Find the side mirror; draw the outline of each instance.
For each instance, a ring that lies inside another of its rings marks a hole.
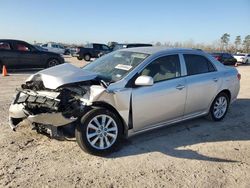
[[[152,86],[154,82],[152,77],[143,75],[141,76],[139,76],[135,81],[135,85],[140,86]]]

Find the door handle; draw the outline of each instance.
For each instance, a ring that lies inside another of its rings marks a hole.
[[[216,82],[218,81],[218,78],[213,78],[213,81]]]
[[[176,89],[181,90],[186,87],[183,85],[178,85],[177,84]]]

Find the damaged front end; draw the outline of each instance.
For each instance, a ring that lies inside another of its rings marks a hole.
[[[38,81],[30,81],[22,85],[23,88],[17,89],[17,94],[10,107],[9,112],[9,120],[11,128],[15,130],[19,123],[25,119],[29,121],[35,129],[45,129],[46,126],[52,125],[56,127],[67,125],[72,123],[77,120],[77,118],[83,114],[86,109],[86,102],[82,99],[88,94],[89,86],[82,86],[80,84],[89,85],[87,82],[79,84],[76,86],[67,86],[53,90],[45,89],[42,83],[38,83]],[[51,136],[51,131],[49,131]]]
[[[98,86],[105,90],[96,79],[87,80],[95,76],[87,77],[80,74],[81,78],[77,77],[79,69],[68,65],[64,65],[64,71],[66,68],[68,76],[62,77],[67,80],[62,79],[56,75],[50,73],[52,68],[47,71],[42,71],[37,74],[31,76],[21,87],[17,89],[17,93],[9,109],[9,121],[10,127],[14,130],[18,127],[19,123],[25,119],[29,121],[33,128],[41,132],[47,132],[51,136],[55,135],[51,129],[55,130],[59,127],[71,124],[77,120],[88,108],[91,105],[89,101],[90,95],[90,87],[94,85]],[[51,82],[54,82],[53,87],[50,87]],[[57,70],[52,70],[58,74],[58,67]]]
[[[31,76],[21,88],[17,89],[17,93],[9,109],[9,121],[10,127],[14,130],[18,127],[19,123],[26,119],[31,124],[32,128],[42,133],[46,133],[55,138],[60,137],[61,133],[60,131],[66,129],[70,132],[75,132],[68,129],[67,127],[73,126],[74,129],[75,124],[85,113],[96,105],[107,104],[113,107],[124,122],[127,125],[129,121],[129,109],[131,90],[126,90],[117,92],[114,90],[109,90],[107,85],[93,73],[84,71],[81,69],[69,64],[64,64],[39,72],[36,74]]]

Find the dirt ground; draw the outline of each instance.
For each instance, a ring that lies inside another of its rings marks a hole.
[[[8,127],[8,109],[16,88],[29,76],[30,72],[26,73],[13,73],[7,77],[0,76],[0,187],[121,187],[240,187],[250,187],[250,66],[240,66],[238,69],[242,76],[240,93],[238,99],[231,107],[225,119],[221,122],[212,122],[202,118],[189,121],[172,126],[159,129],[133,137],[123,143],[121,150],[105,158],[90,155],[82,151],[74,140],[70,141],[62,141],[52,140],[31,130],[28,125],[23,125],[15,133]],[[83,64],[74,58],[65,59],[79,66]]]

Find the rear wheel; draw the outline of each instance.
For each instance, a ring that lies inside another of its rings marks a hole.
[[[222,120],[225,116],[228,110],[229,104],[229,98],[227,94],[223,92],[218,95],[217,96],[214,100],[210,108],[210,113],[209,111],[208,117],[209,119],[214,121],[218,121]]]
[[[114,113],[106,109],[102,108],[94,108],[84,115],[81,119],[79,125],[77,125],[75,132],[77,142],[80,147],[85,151],[92,154],[99,155],[103,155],[108,154],[116,150],[121,140],[122,136],[122,125],[119,117]]]
[[[50,59],[49,61],[48,59],[47,68],[49,68],[60,64],[60,62],[56,59]]]

